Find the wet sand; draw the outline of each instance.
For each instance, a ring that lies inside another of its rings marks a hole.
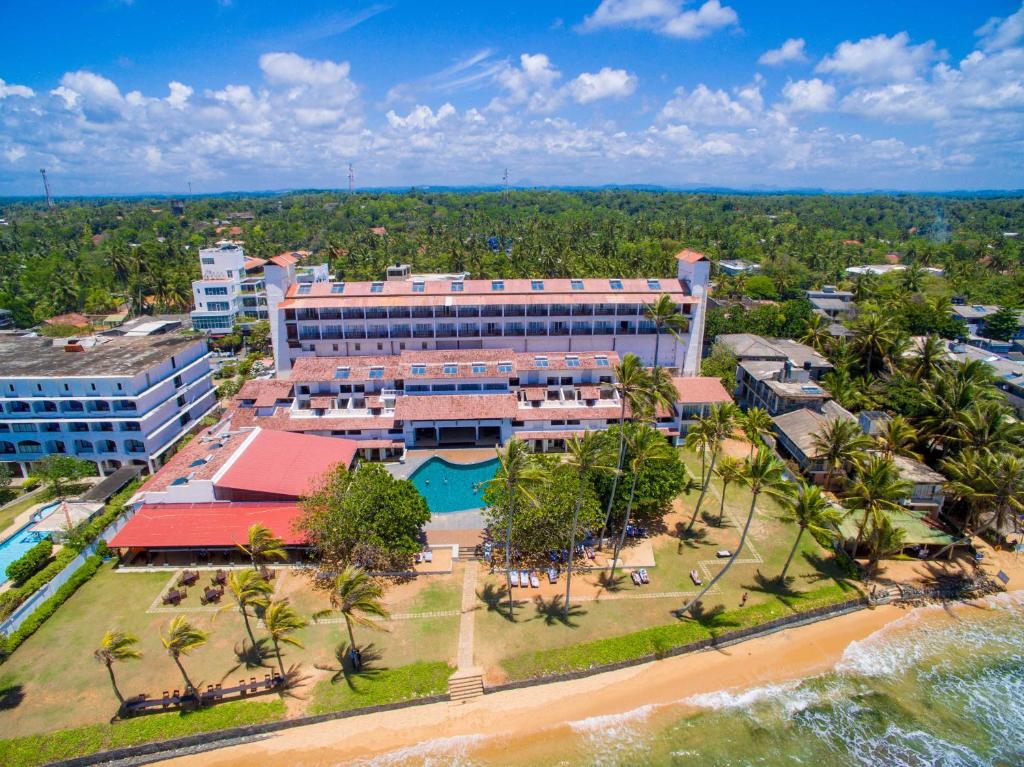
[[[849,643],[863,639],[911,612],[904,608],[886,606],[864,610],[737,644],[720,650],[710,650],[575,680],[486,695],[463,704],[441,703],[299,727],[251,743],[160,762],[173,767],[322,767],[338,765],[412,747],[441,738],[480,737],[524,741],[541,731],[591,717],[621,714],[644,706],[672,704],[694,694],[789,681],[824,672],[838,663]],[[487,747],[481,742],[482,750],[474,754],[486,761]]]

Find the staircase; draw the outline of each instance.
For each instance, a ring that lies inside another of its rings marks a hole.
[[[463,670],[457,671],[449,678],[449,698],[451,702],[463,702],[484,695],[482,670],[478,668],[470,668]]]

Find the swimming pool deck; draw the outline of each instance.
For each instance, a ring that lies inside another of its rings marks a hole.
[[[496,456],[495,448],[460,448],[456,449],[432,449],[408,450],[404,462],[384,464],[394,478],[407,479],[424,463],[432,457],[439,457],[452,463],[471,464],[489,460]]]
[[[480,541],[479,533],[485,526],[482,509],[470,510],[432,514],[431,520],[423,526],[431,543],[460,543],[464,545],[474,545]],[[473,464],[495,458],[495,448],[476,448],[436,449],[408,450],[404,462],[387,464],[388,471],[397,479],[409,479],[425,462],[434,457],[439,457],[452,463]]]

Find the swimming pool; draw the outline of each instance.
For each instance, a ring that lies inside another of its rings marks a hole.
[[[410,479],[424,497],[432,514],[478,509],[484,505],[482,498],[486,482],[495,476],[499,462],[497,458],[473,464],[462,464],[452,463],[434,455],[413,472]]]
[[[0,542],[0,585],[7,581],[6,570],[9,565],[20,557],[37,543],[49,536],[44,534],[30,532],[29,529],[38,522],[53,512],[60,503],[55,502],[36,512],[28,522],[7,538]]]

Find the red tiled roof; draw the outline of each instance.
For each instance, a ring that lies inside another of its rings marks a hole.
[[[311,484],[319,477],[340,463],[350,467],[356,451],[356,445],[353,440],[267,430],[261,430],[216,481],[217,488],[295,498],[309,492]]]
[[[314,409],[330,409],[334,407],[334,396],[312,396],[310,399],[310,407]]]
[[[538,407],[524,407],[518,408],[515,418],[525,422],[529,421],[572,420],[617,420],[622,409],[618,404],[610,402],[606,405],[600,403],[592,407],[581,406],[577,407],[566,406]]]
[[[522,387],[526,401],[544,401],[546,398],[546,391],[545,387],[533,386]]]
[[[235,452],[237,448],[250,433],[245,431],[229,431],[224,429],[215,436],[212,429],[217,428],[218,424],[201,432],[171,457],[168,462],[147,479],[139,488],[139,492],[156,492],[164,490],[180,477],[190,476],[194,479],[211,479]]]
[[[90,324],[88,318],[81,314],[77,313],[66,313],[49,318],[42,323],[45,325],[66,325],[78,328],[87,328]]]
[[[250,380],[244,383],[236,397],[241,400],[254,400],[255,407],[272,407],[279,399],[289,399],[292,395],[292,386],[291,382],[272,379]]]
[[[263,267],[268,262],[264,259],[253,257],[247,257],[244,262],[244,270],[249,271]]]
[[[673,377],[672,381],[678,394],[678,403],[687,404],[719,403],[732,402],[732,397],[717,377]]]
[[[278,266],[286,268],[299,262],[299,257],[294,253],[286,252],[272,257],[268,260],[272,263]]]
[[[395,420],[417,420],[421,421],[475,419],[503,419],[516,417],[518,404],[514,394],[503,394],[455,395],[407,395],[396,399]]]
[[[143,505],[114,537],[110,543],[113,548],[175,548],[228,547],[247,542],[249,528],[255,524],[263,524],[288,545],[302,545],[304,537],[294,530],[294,523],[303,512],[297,503],[247,503],[213,502],[212,503]]]
[[[695,263],[704,260],[708,260],[706,255],[697,251],[690,249],[685,249],[676,254],[675,259],[688,263]]]
[[[232,411],[232,425],[237,428],[256,426],[279,431],[298,432],[315,432],[372,429],[388,430],[394,426],[394,418],[381,416],[321,417],[312,417],[292,418],[289,410],[279,407],[270,415],[263,416],[257,415],[253,409],[238,407]]]

